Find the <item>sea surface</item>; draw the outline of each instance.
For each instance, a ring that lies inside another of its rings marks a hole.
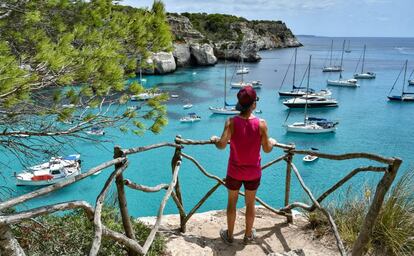
[[[409,60],[407,77],[414,69],[414,38],[345,38],[350,40],[351,53],[344,54],[344,78],[351,78],[362,52],[363,44],[367,45],[365,69],[377,73],[376,80],[361,80],[359,89],[330,87],[339,104],[338,108],[310,109],[308,114],[338,120],[340,124],[336,133],[317,135],[286,133],[283,125],[288,117],[287,123],[304,120],[303,108],[289,112],[277,94],[295,49],[284,49],[259,52],[263,59],[258,63],[246,63],[251,72],[244,76],[245,80],[262,80],[263,88],[258,91],[258,108],[263,112],[257,116],[267,120],[270,136],[282,143],[293,143],[300,149],[318,148],[322,152],[337,154],[353,152],[369,152],[387,156],[395,156],[404,159],[399,174],[414,171],[414,103],[389,102],[386,97],[400,72],[405,60]],[[148,132],[142,137],[131,134],[123,134],[117,128],[106,129],[105,139],[111,142],[98,143],[81,141],[76,142],[63,153],[71,154],[76,151],[81,154],[83,172],[112,158],[114,144],[126,148],[149,145],[161,142],[173,142],[176,135],[195,140],[209,139],[213,135],[220,135],[227,117],[211,114],[208,106],[223,106],[224,82],[224,62],[213,67],[183,68],[170,75],[158,76],[146,76],[146,87],[156,87],[171,94],[178,94],[179,98],[172,98],[167,102],[169,123],[158,136]],[[330,42],[334,40],[334,60],[338,64],[344,38],[302,36],[298,39],[305,45],[298,49],[297,83],[301,83],[310,55],[312,59],[310,86],[315,89],[325,89],[327,78],[338,78],[338,73],[322,73],[322,68],[328,61]],[[175,150],[164,148],[130,156],[130,165],[123,176],[140,184],[151,186],[169,182],[171,178],[171,159]],[[356,167],[381,164],[363,160],[334,161],[321,159],[306,165],[298,154],[294,160],[305,182],[317,196]],[[58,191],[24,204],[22,209],[71,200],[85,200],[94,203],[112,169],[107,169],[99,175],[90,177]],[[188,212],[216,182],[207,178],[190,162],[184,159],[179,176],[185,207]],[[264,171],[258,196],[273,207],[283,206],[286,163],[279,163]],[[212,174],[225,178],[229,150],[217,150],[213,145],[200,146],[186,146],[183,151],[193,156]],[[127,189],[128,207],[132,216],[156,215],[165,191],[150,194]],[[16,187],[11,173],[24,168],[13,156],[2,153],[2,174],[1,185],[11,187],[14,196],[33,191],[34,187]],[[225,187],[221,187],[201,207],[201,211],[226,208],[227,199]],[[359,173],[350,183],[355,192],[362,194],[365,184],[375,184],[380,178],[379,174]],[[290,201],[309,201],[293,175]],[[181,124],[178,119],[189,112],[195,112],[203,118],[199,123]],[[269,154],[262,154],[262,164],[272,160],[283,154],[283,150],[275,149]],[[235,103],[237,90],[227,88],[228,103]],[[288,90],[292,80],[292,72],[288,72],[282,89]],[[345,188],[327,199],[333,202],[342,199]],[[164,213],[178,213],[171,199]],[[235,69],[235,63],[228,63],[228,83]],[[400,93],[403,81],[400,77],[394,89],[394,93]],[[191,103],[195,106],[189,110],[184,110],[182,105]],[[114,197],[112,192],[106,203],[113,203]],[[239,201],[239,208],[245,204],[242,197]]]

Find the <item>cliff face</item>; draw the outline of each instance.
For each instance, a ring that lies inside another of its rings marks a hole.
[[[185,47],[191,48],[191,45],[195,45],[199,44],[203,45],[208,44],[213,48],[215,56],[220,59],[224,59],[226,48],[227,50],[227,59],[238,61],[243,57],[244,60],[250,62],[258,62],[261,58],[257,51],[269,49],[292,47],[297,47],[301,45],[291,31],[282,21],[249,21],[245,19],[229,15],[215,14],[197,14],[183,13],[182,15],[174,14],[169,14],[168,19],[171,29],[175,37],[175,46],[176,52],[183,53]],[[180,66],[195,62],[191,60],[192,56],[188,59],[183,60],[182,56],[188,56],[188,54],[173,55],[178,60],[177,65]],[[196,63],[203,65],[213,65],[212,61],[206,61],[203,63]],[[209,48],[205,46],[203,48]]]

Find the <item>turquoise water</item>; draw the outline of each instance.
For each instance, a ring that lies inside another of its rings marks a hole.
[[[355,89],[332,87],[333,95],[339,102],[339,108],[319,109],[311,109],[309,113],[339,120],[340,124],[336,133],[319,135],[287,134],[282,126],[289,112],[277,95],[282,80],[293,53],[293,49],[286,49],[260,52],[263,59],[259,64],[247,64],[251,71],[247,76],[246,80],[262,80],[263,88],[258,91],[260,98],[258,108],[264,112],[258,116],[267,120],[270,135],[283,143],[295,143],[298,148],[307,149],[311,147],[319,148],[323,152],[339,154],[349,152],[370,152],[388,156],[398,156],[404,160],[400,173],[412,170],[414,163],[414,117],[414,103],[399,103],[389,102],[386,97],[405,60],[409,60],[409,74],[414,67],[414,39],[394,38],[351,38],[352,53],[345,54],[344,65],[344,78],[350,78],[353,74],[364,44],[367,43],[366,70],[377,72],[377,78],[373,80],[360,81],[360,87]],[[82,156],[84,171],[112,158],[113,145],[120,145],[125,148],[147,145],[167,141],[172,142],[177,134],[193,139],[208,139],[212,135],[221,135],[226,116],[210,115],[209,106],[221,106],[223,102],[224,65],[220,63],[213,67],[209,67],[181,69],[171,75],[146,77],[148,87],[156,86],[171,94],[178,94],[179,98],[167,102],[169,123],[160,135],[146,134],[142,137],[121,133],[116,129],[107,129],[105,139],[112,140],[101,144],[88,142],[74,143],[74,147]],[[144,185],[153,186],[160,183],[169,183],[171,176],[170,161],[174,150],[168,148],[148,152],[130,157],[130,165],[125,173],[125,177]],[[311,87],[318,89],[326,88],[326,78],[337,78],[338,74],[321,73],[321,69],[326,62],[331,40],[334,39],[334,57],[339,58],[343,38],[313,37],[299,37],[304,46],[298,50],[298,77],[299,83],[308,61],[309,54],[313,55],[313,64],[311,72]],[[312,164],[304,164],[300,156],[296,156],[295,162],[308,186],[317,194],[329,187],[354,168],[374,163],[359,160],[347,161],[331,161],[320,159]],[[109,169],[99,175],[88,178],[54,193],[25,204],[24,208],[65,201],[79,199],[94,202],[111,170]],[[185,208],[189,211],[216,182],[207,179],[188,161],[184,160],[180,173],[180,183],[183,191]],[[264,171],[262,182],[258,195],[273,207],[283,206],[284,190],[284,174],[286,165],[278,164]],[[220,177],[225,177],[228,154],[228,149],[224,151],[217,150],[212,146],[187,146],[183,151],[196,157],[209,172]],[[127,189],[128,204],[131,214],[135,216],[156,215],[163,193],[147,194]],[[10,186],[16,195],[32,191],[32,187],[16,187],[10,174],[23,168],[13,157],[4,154],[2,158],[10,167],[3,167],[4,178],[1,185]],[[204,205],[201,211],[226,208],[226,189],[221,187]],[[360,174],[351,182],[357,190],[364,184],[378,180],[378,174]],[[189,112],[195,112],[202,117],[202,121],[194,124],[181,124],[178,119]],[[305,196],[295,178],[293,178],[291,200],[303,200]],[[276,149],[271,153],[262,155],[263,164],[281,155],[283,151]],[[293,110],[290,115],[288,122],[300,121],[303,117],[303,110]],[[228,89],[228,102],[236,102],[236,90]],[[177,213],[175,206],[171,200],[165,209],[165,213]],[[195,106],[187,111],[182,109],[182,104],[191,103]],[[397,91],[401,89],[401,80],[396,87]],[[234,64],[230,64],[229,70],[234,70]],[[68,149],[66,153],[73,153],[73,149]],[[114,198],[108,198],[109,203]]]

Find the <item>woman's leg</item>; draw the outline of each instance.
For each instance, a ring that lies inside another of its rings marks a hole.
[[[228,189],[228,196],[227,215],[228,237],[231,238],[233,238],[234,227],[236,218],[236,207],[238,198],[238,194],[239,190],[232,190]]]
[[[246,215],[245,221],[246,223],[245,236],[246,236],[250,237],[252,234],[252,230],[254,222],[255,216],[255,203],[256,191],[258,190],[247,190],[246,188],[245,193]]]

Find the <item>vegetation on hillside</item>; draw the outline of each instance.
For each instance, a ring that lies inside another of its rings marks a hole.
[[[385,200],[374,228],[370,240],[368,254],[393,256],[402,255],[414,255],[414,192],[413,188],[414,182],[412,174],[406,174],[399,180],[389,193]],[[362,223],[370,205],[373,195],[374,187],[366,187],[364,195],[358,197],[352,196],[353,191],[349,190],[346,196],[339,205],[331,205],[327,208],[333,215],[339,231],[342,238],[348,247],[352,247],[358,235]],[[330,234],[330,227],[325,215],[318,211],[306,214],[310,223],[310,227],[314,229],[319,236]]]
[[[35,222],[31,221],[27,221],[13,227],[13,231],[17,239],[22,247],[28,255],[38,256],[49,255],[66,255],[79,256],[88,255],[90,250],[94,235],[93,230],[94,230],[93,223],[86,216],[82,210],[77,210],[63,216],[55,216],[51,215],[37,218]],[[122,232],[122,223],[121,218],[114,208],[106,208],[102,213],[102,220],[105,226],[114,231]],[[100,249],[100,255],[107,255],[120,256],[127,255],[127,251],[124,246],[114,241],[103,237]],[[141,222],[131,219],[133,224],[136,238],[143,245],[151,230]],[[162,236],[157,235],[147,254],[152,256],[164,254],[165,246],[165,241]]]
[[[48,153],[63,143],[63,139],[82,138],[83,131],[97,125],[102,126],[113,125],[140,134],[146,130],[156,133],[167,123],[165,106],[161,103],[168,98],[164,95],[148,102],[148,108],[139,112],[122,110],[119,106],[126,103],[129,95],[142,92],[144,87],[136,83],[127,86],[125,79],[134,75],[137,68],[137,59],[144,58],[152,51],[171,50],[172,36],[167,22],[163,2],[156,0],[150,10],[119,6],[112,0],[73,1],[69,0],[4,0],[0,5],[0,130],[0,149],[30,156]]]

